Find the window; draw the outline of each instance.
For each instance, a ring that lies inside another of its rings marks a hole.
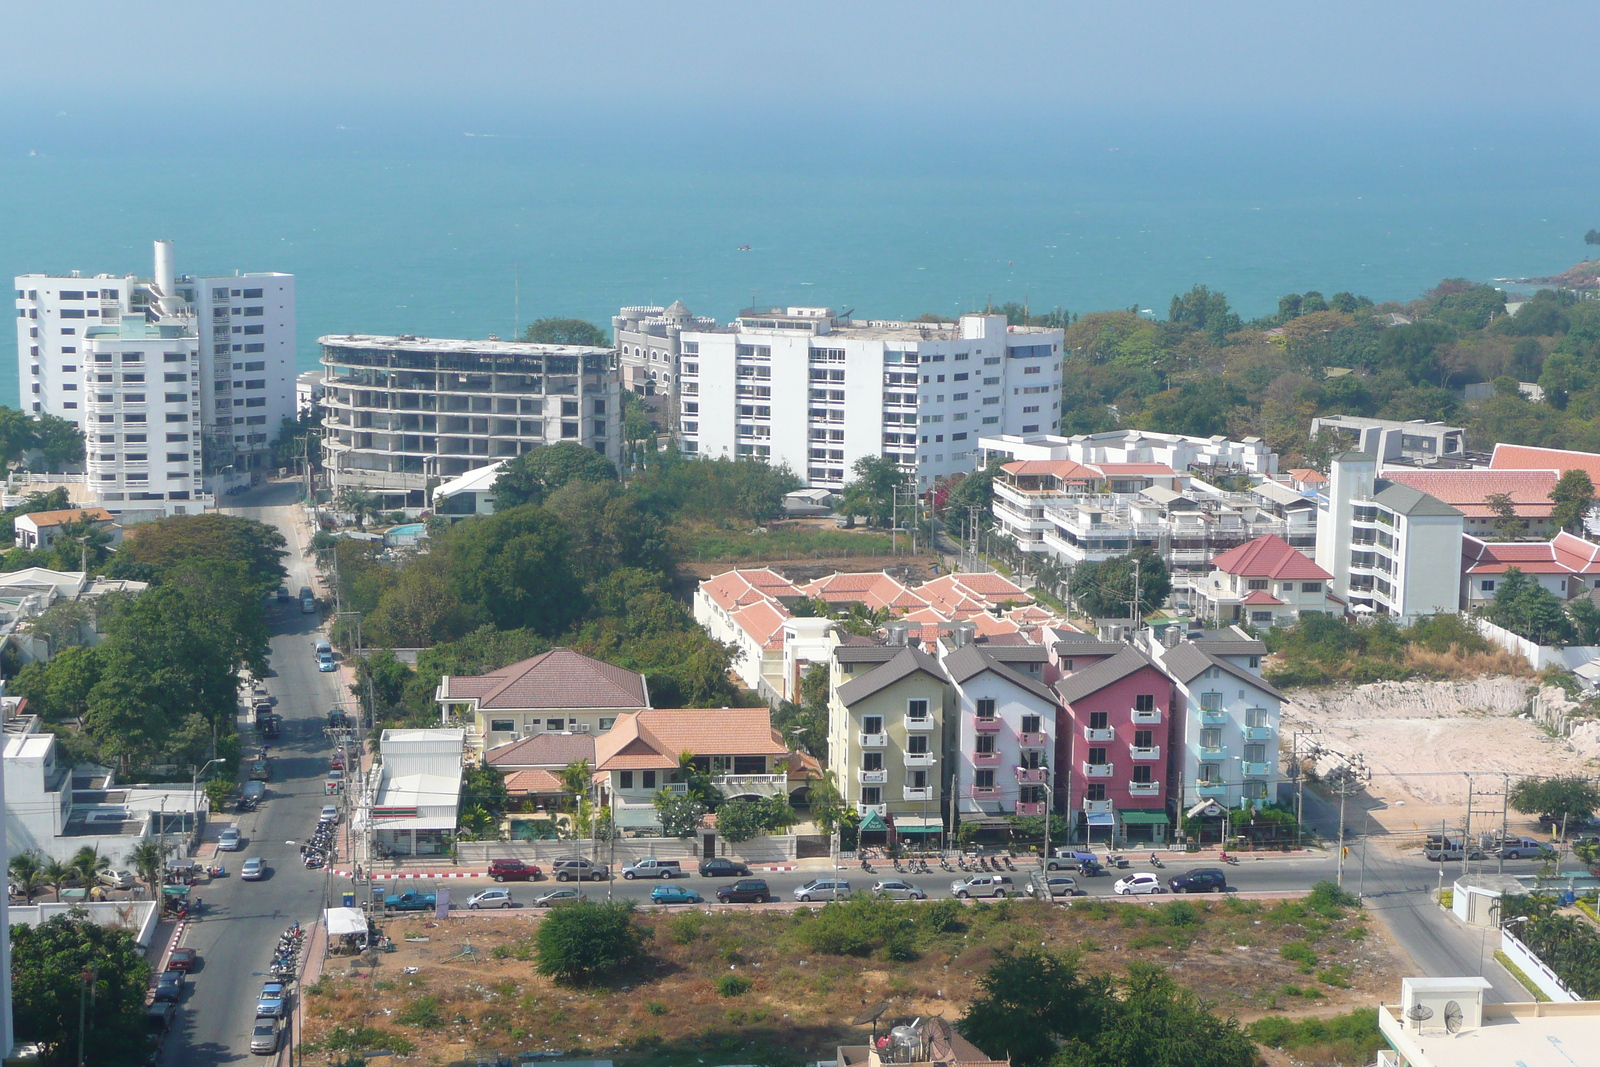
[[[862,769],[866,771],[881,771],[883,768],[883,752],[874,750],[862,753]]]
[[[881,787],[875,786],[864,786],[861,792],[862,803],[868,805],[877,805],[881,803],[882,793]]]
[[[515,720],[508,719],[490,720],[490,728],[491,732],[514,732],[516,728]]]
[[[180,362],[186,362],[187,358],[186,354],[182,352],[165,352],[163,355],[163,361],[167,363]]]
[[[862,732],[866,734],[878,734],[883,733],[883,718],[880,716],[864,716],[862,720]]]
[[[1094,765],[1103,765],[1107,763],[1107,749],[1104,747],[1092,747],[1087,750],[1087,762]]]
[[[1198,768],[1198,778],[1201,783],[1221,784],[1220,765],[1212,763],[1201,763]]]
[[[634,776],[632,770],[624,770],[619,773],[619,789],[632,790],[634,782]]]
[[[1322,591],[1322,582],[1305,582],[1301,584],[1301,591],[1305,593],[1317,593]]]
[[[1261,763],[1266,761],[1266,746],[1262,744],[1248,744],[1244,746],[1244,761],[1254,763]]]
[[[186,433],[167,433],[165,438],[168,443],[185,442],[189,440],[189,435]]]
[[[975,772],[974,784],[977,788],[988,789],[994,788],[995,773],[993,769],[980,769]]]
[[[1258,669],[1260,666],[1260,655],[1253,655],[1248,657],[1248,666],[1252,669]]]
[[[907,719],[921,720],[927,718],[928,714],[928,701],[925,699],[916,699],[907,701]]]
[[[641,786],[643,789],[654,790],[656,787],[657,772],[654,770],[645,770],[641,772]]]
[[[1247,781],[1243,783],[1242,795],[1247,799],[1264,799],[1267,795],[1267,787],[1265,782],[1261,781]]]
[[[1220,748],[1222,743],[1221,737],[1222,731],[1218,728],[1204,728],[1200,734],[1200,743],[1201,747],[1211,749]]]
[[[166,462],[173,463],[187,462],[190,458],[188,453],[166,453]],[[496,726],[490,726],[493,731],[501,732],[512,729],[510,726],[503,728]]]
[[[979,719],[995,719],[995,700],[992,698],[979,698],[976,702],[976,714]]]
[[[1261,590],[1263,591],[1268,589],[1269,583],[1267,579],[1248,579],[1247,589],[1252,590]]]
[[[929,751],[929,739],[927,734],[918,734],[907,737],[907,753],[915,755],[926,755]]]
[[[1219,693],[1201,693],[1201,707],[1203,711],[1217,711],[1222,709],[1222,695]]]
[[[906,787],[913,789],[923,789],[927,788],[928,780],[928,771],[917,769],[909,772],[909,780]]]
[[[1108,712],[1091,712],[1089,715],[1089,723],[1088,728],[1097,730],[1108,728]]]
[[[991,733],[981,733],[976,736],[975,745],[975,751],[979,754],[991,754],[995,752],[995,735]]]
[[[1246,710],[1246,726],[1252,728],[1271,728],[1268,710],[1260,708],[1252,708]]]
[[[1136,694],[1135,699],[1134,710],[1138,711],[1147,712],[1155,710],[1155,698],[1153,694]]]
[[[247,325],[243,327],[243,335],[260,335],[264,334],[264,325],[256,324],[258,325]]]
[[[1020,721],[1020,731],[1026,733],[1037,733],[1041,732],[1041,718],[1037,715],[1023,715]]]
[[[1492,592],[1495,590],[1496,582],[1494,579],[1483,579],[1480,583],[1480,590],[1486,592]],[[1597,588],[1600,588],[1600,581],[1597,581]]]
[[[1133,767],[1132,772],[1132,782],[1136,784],[1151,784],[1153,780],[1152,776],[1153,768],[1148,764],[1141,764]]]
[[[1106,786],[1102,783],[1097,782],[1088,784],[1085,799],[1096,802],[1106,800]]]

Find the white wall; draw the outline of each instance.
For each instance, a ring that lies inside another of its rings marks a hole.
[[[1404,516],[1396,527],[1398,534],[1404,538],[1402,567],[1397,584],[1397,607],[1407,619],[1438,613],[1456,613],[1459,608],[1462,534],[1461,517],[1433,516],[1414,517]]]
[[[960,812],[967,813],[1014,811],[1020,788],[1014,769],[1021,763],[1021,751],[1017,739],[1023,715],[1038,715],[1048,739],[1043,751],[1043,762],[1048,764],[1054,757],[1056,731],[1054,706],[1012,682],[991,671],[984,671],[961,683],[952,685],[955,701],[957,750],[954,754]],[[982,697],[996,700],[996,717],[1003,724],[995,736],[999,762],[981,769],[993,769],[998,793],[991,798],[975,798],[973,794],[978,767],[973,760],[976,744],[976,701]],[[950,768],[936,765],[930,769],[929,782],[948,784]]]

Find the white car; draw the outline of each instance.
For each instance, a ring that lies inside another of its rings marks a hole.
[[[335,805],[329,805],[322,806],[319,818],[319,822],[326,823],[339,821],[340,815],[339,808]]]
[[[492,908],[497,907],[502,909],[515,907],[510,890],[502,888],[491,888],[470,897],[468,901],[468,909]]]
[[[258,857],[253,857],[245,860],[240,873],[240,879],[247,881],[262,880],[265,876],[265,868],[264,861]]]
[[[1136,873],[1118,880],[1113,887],[1114,894],[1123,895],[1133,895],[1158,894],[1167,891],[1157,875],[1149,873]]]
[[[235,827],[228,827],[221,832],[217,845],[218,851],[232,852],[237,851],[242,847],[241,832]]]
[[[131,871],[124,869],[112,869],[98,872],[96,880],[99,885],[114,889],[130,889],[139,885],[137,876]]]

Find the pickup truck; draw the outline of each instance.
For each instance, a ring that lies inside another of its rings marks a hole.
[[[408,892],[397,895],[392,895],[385,897],[384,904],[386,909],[398,911],[425,911],[434,909],[437,903],[437,895],[432,893],[426,894]]]
[[[1529,837],[1506,838],[1496,849],[1490,850],[1495,854],[1507,859],[1534,858],[1542,858],[1552,851],[1551,846]]]
[[[624,867],[622,872],[624,879],[645,878],[670,879],[687,873],[682,870],[680,862],[675,860],[663,860],[652,858],[644,858]]]

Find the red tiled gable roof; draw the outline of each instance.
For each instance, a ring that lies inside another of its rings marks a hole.
[[[1287,474],[1296,481],[1308,484],[1319,484],[1328,482],[1327,477],[1314,469],[1306,468],[1297,468],[1288,470]]]
[[[1309,558],[1278,536],[1269,534],[1233,548],[1215,557],[1212,562],[1213,567],[1231,574],[1247,577],[1263,577],[1281,580],[1328,580],[1332,577]]]
[[[767,708],[725,708],[721,709],[650,709],[620,716],[612,729],[598,738],[596,745],[597,769],[601,771],[677,767],[680,754],[687,751],[699,756],[746,755],[785,756],[788,750],[775,738]]]
[[[741,608],[732,614],[732,621],[752,636],[761,647],[768,650],[781,649],[784,643],[783,636],[784,623],[790,617],[789,612],[774,600],[764,599]]]
[[[567,792],[560,778],[550,771],[542,769],[524,769],[505,775],[505,785],[508,793],[515,795],[536,795],[563,794]]]
[[[1003,465],[1002,470],[1016,477],[1041,476],[1052,476],[1063,482],[1093,483],[1100,480],[1102,476],[1097,469],[1069,460],[1033,460],[1017,461]]]
[[[592,734],[549,732],[535,734],[520,740],[489,749],[483,756],[487,764],[501,769],[534,767],[559,768],[578,760],[593,763],[596,743]]]
[[[900,611],[911,610],[922,606],[927,602],[888,574],[881,572],[834,573],[800,587],[799,591],[805,596],[822,599],[830,603],[862,603],[876,610],[893,609]]]
[[[1509,495],[1519,516],[1526,518],[1543,518],[1549,516],[1554,506],[1548,497],[1559,476],[1554,469],[1486,469],[1442,471],[1429,470],[1386,469],[1380,477],[1423,492],[1471,517],[1493,517],[1495,513],[1485,501],[1489,495],[1503,493]]]
[[[712,599],[725,609],[729,610],[770,597],[799,595],[799,590],[780,575],[766,568],[743,570],[736,569],[724,572],[702,582],[701,587]]]
[[[479,710],[610,708],[637,709],[650,706],[644,675],[582,655],[566,648],[556,649],[481,676],[447,676],[440,682],[444,700],[477,698]]]
[[[1584,470],[1596,486],[1600,486],[1600,454],[1579,451],[1504,444],[1496,444],[1490,463],[1490,470],[1531,470],[1553,469],[1560,473],[1575,469]]]
[[[1550,541],[1518,542],[1485,542],[1469,536],[1463,536],[1463,564],[1469,574],[1498,574],[1514,568],[1528,574],[1600,574],[1600,546],[1563,531]]]
[[[39,529],[80,521],[86,514],[90,520],[98,522],[109,522],[115,519],[109,511],[100,507],[85,507],[61,510],[27,513],[25,517]],[[25,516],[18,516],[19,520]]]
[[[1263,590],[1251,591],[1240,603],[1245,606],[1282,606],[1286,603]]]

